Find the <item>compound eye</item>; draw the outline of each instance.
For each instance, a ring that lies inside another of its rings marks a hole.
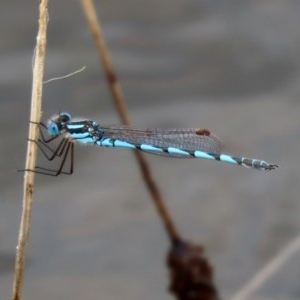
[[[62,122],[69,122],[71,119],[71,115],[67,112],[64,112],[60,113],[59,117]]]
[[[56,123],[52,121],[50,121],[47,126],[47,128],[49,135],[53,135],[54,136],[58,134],[59,134],[59,129]]]

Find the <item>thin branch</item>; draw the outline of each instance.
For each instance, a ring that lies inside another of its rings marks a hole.
[[[92,0],[81,0],[82,5],[87,21],[98,51],[100,60],[103,65],[113,98],[115,106],[122,121],[125,125],[130,125],[130,120],[123,97],[122,92],[112,65],[110,56],[107,49],[100,24]],[[142,153],[135,151],[135,155],[137,160],[143,177],[148,190],[151,195],[158,212],[165,226],[167,232],[172,242],[179,240],[179,235],[164,203],[163,198],[155,181],[149,166]]]
[[[49,83],[53,81],[60,80],[73,76],[78,73],[83,72],[81,71],[85,70],[86,66],[83,66],[83,67],[78,70],[77,70],[66,75],[61,76],[52,78],[47,80],[43,82],[44,84]]]
[[[42,91],[44,66],[46,46],[46,33],[48,18],[48,12],[47,8],[48,0],[41,0],[39,7],[39,21],[35,56],[34,61],[33,76],[30,120],[32,121],[29,126],[29,138],[25,166],[25,170],[33,170],[36,163],[37,147],[33,140],[37,140],[39,131],[36,123],[39,122],[41,114],[41,107]],[[28,242],[30,220],[31,218],[31,212],[34,184],[34,173],[29,171],[25,171],[24,178],[22,210],[19,232],[18,242],[16,250],[15,267],[12,295],[12,300],[21,300],[24,265],[26,250],[26,246]]]
[[[261,270],[255,275],[253,279],[234,296],[231,300],[240,300],[253,299],[253,293],[257,291],[267,280],[279,270],[281,269],[288,259],[296,253],[300,251],[300,236],[299,236],[290,243],[273,259]]]
[[[104,37],[102,32],[101,25],[98,19],[93,2],[92,0],[81,0],[82,5],[87,21],[99,55],[99,59],[102,63],[101,67],[103,67],[105,72],[106,78],[108,82],[113,98],[116,108],[121,119],[124,124],[129,125],[131,122],[127,110],[125,102],[123,97],[121,88],[119,84],[112,65],[110,55],[107,49]]]

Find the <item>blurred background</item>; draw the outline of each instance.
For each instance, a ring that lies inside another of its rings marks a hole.
[[[226,1],[166,0],[162,1],[110,0],[95,3],[133,123],[141,127],[191,127],[208,128],[223,139],[226,152],[266,160],[279,165],[279,169],[271,172],[262,172],[206,160],[179,160],[147,156],[173,217],[183,237],[206,246],[206,254],[215,270],[214,281],[223,299],[229,299],[290,242],[300,234],[299,172],[300,52],[300,1]],[[169,279],[164,259],[170,244],[141,178],[132,153],[123,149],[101,149],[77,145],[75,172],[72,176],[47,177],[37,175],[24,285],[24,299],[96,299],[172,299],[167,290]],[[32,61],[37,29],[38,1],[29,0],[25,2],[2,0],[0,14],[0,65],[1,113],[0,206],[0,299],[10,299],[13,277],[14,257],[20,219],[23,181],[23,174],[15,171],[24,166],[31,94]],[[45,80],[64,75],[86,66],[85,71],[66,79],[45,84],[43,94],[43,120],[60,111],[69,111],[72,115],[94,119],[103,123],[119,123],[80,4],[76,1],[50,1]],[[251,299],[300,299],[300,253],[296,253]]]

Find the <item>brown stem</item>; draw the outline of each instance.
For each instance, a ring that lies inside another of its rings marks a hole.
[[[92,0],[81,0],[82,5],[89,27],[98,50],[99,56],[105,71],[106,76],[113,98],[115,106],[122,121],[125,125],[130,125],[130,119],[126,109],[125,103],[123,99],[122,92],[112,65],[110,56],[108,52],[102,32],[100,23],[98,19]],[[172,242],[179,239],[179,235],[165,205],[161,194],[152,174],[151,170],[142,153],[135,151],[135,155],[137,160],[143,177],[148,190],[151,195],[158,212],[163,222],[167,232]]]

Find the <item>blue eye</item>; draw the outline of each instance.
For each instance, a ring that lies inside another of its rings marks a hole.
[[[61,121],[65,122],[69,122],[70,121],[72,117],[71,116],[68,112],[63,112],[59,114],[59,119],[60,117]]]
[[[49,135],[53,135],[53,136],[58,134],[59,133],[59,129],[56,123],[52,121],[50,121],[47,126],[47,128]]]

